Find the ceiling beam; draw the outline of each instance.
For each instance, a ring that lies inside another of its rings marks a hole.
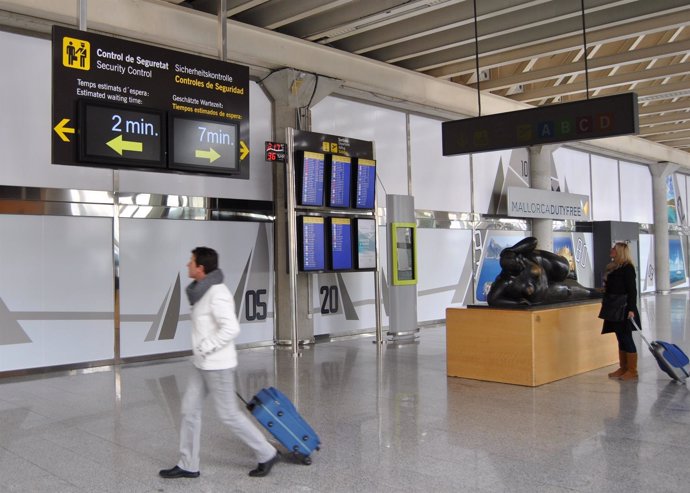
[[[556,39],[546,40],[530,45],[488,53],[480,54],[479,65],[481,69],[489,69],[503,65],[561,53],[575,49],[582,46],[582,34],[578,34]],[[690,10],[638,21],[631,22],[587,33],[588,44],[606,43],[626,39],[634,36],[672,29],[678,27],[690,25]],[[444,65],[434,69],[420,70],[430,76],[447,79],[453,77],[474,72],[476,70],[475,65],[474,52],[456,60],[450,60]]]
[[[593,79],[589,79],[589,90],[597,88],[601,89],[623,85],[627,85],[637,82],[646,81],[680,75],[685,75],[690,73],[690,62],[689,62],[654,68],[638,72],[624,73],[612,76]],[[511,98],[517,101],[527,102],[534,101],[547,97],[553,97],[580,93],[586,91],[586,84],[584,80],[581,81],[563,85],[540,88],[513,95]]]
[[[683,131],[670,133],[666,134],[650,135],[644,137],[652,141],[662,143],[669,140],[674,140],[681,139],[690,138],[690,130],[686,131]]]
[[[666,134],[670,133],[690,130],[690,121],[682,124],[664,124],[655,126],[647,127],[642,127],[640,130],[639,135],[645,136],[659,134]]]
[[[686,109],[690,106],[690,101],[686,100],[676,101],[677,102],[657,104],[639,105],[638,112],[640,115],[666,113],[664,112]]]
[[[686,111],[677,111],[666,114],[654,116],[650,116],[640,117],[639,122],[639,126],[653,125],[663,123],[667,123],[685,121],[690,120],[690,113]]]
[[[619,54],[588,59],[588,70],[591,71],[611,68],[621,65],[637,63],[657,58],[679,55],[683,55],[690,51],[690,39],[679,42],[665,44],[643,49],[627,51]],[[566,66],[558,65],[539,70],[522,73],[507,77],[493,79],[493,72],[491,79],[480,83],[482,90],[492,90],[506,88],[519,84],[533,83],[565,75],[577,75],[585,72],[583,63]],[[475,84],[468,84],[475,87]]]

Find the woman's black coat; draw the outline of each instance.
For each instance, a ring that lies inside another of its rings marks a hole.
[[[637,306],[637,287],[635,267],[631,264],[625,264],[620,267],[610,272],[606,279],[605,292],[611,294],[627,294],[626,320],[618,322],[616,321],[604,321],[602,334],[624,330],[632,330],[632,325],[627,319],[627,313],[633,310],[635,320],[640,328],[640,318]]]

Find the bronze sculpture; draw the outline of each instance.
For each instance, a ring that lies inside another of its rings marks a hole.
[[[566,258],[551,252],[536,249],[537,239],[533,237],[527,237],[511,247],[505,248],[500,255],[501,272],[492,284],[487,297],[487,301],[490,306],[505,307],[525,306],[587,299],[600,297],[599,293],[594,290],[583,286],[573,279],[567,278],[570,271],[569,263]]]

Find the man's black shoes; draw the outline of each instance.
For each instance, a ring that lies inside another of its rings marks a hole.
[[[279,454],[277,451],[274,457],[265,462],[258,464],[257,468],[249,472],[249,476],[254,477],[263,477],[268,475],[275,462],[277,462],[279,458]]]
[[[176,465],[170,469],[164,469],[159,471],[159,475],[163,478],[169,479],[178,478],[196,478],[200,476],[200,471],[193,472],[182,469]]]

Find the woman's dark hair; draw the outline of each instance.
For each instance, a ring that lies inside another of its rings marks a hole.
[[[191,251],[194,256],[196,264],[204,267],[204,273],[208,274],[217,269],[218,267],[218,255],[216,251],[210,248],[206,247],[198,247]]]

